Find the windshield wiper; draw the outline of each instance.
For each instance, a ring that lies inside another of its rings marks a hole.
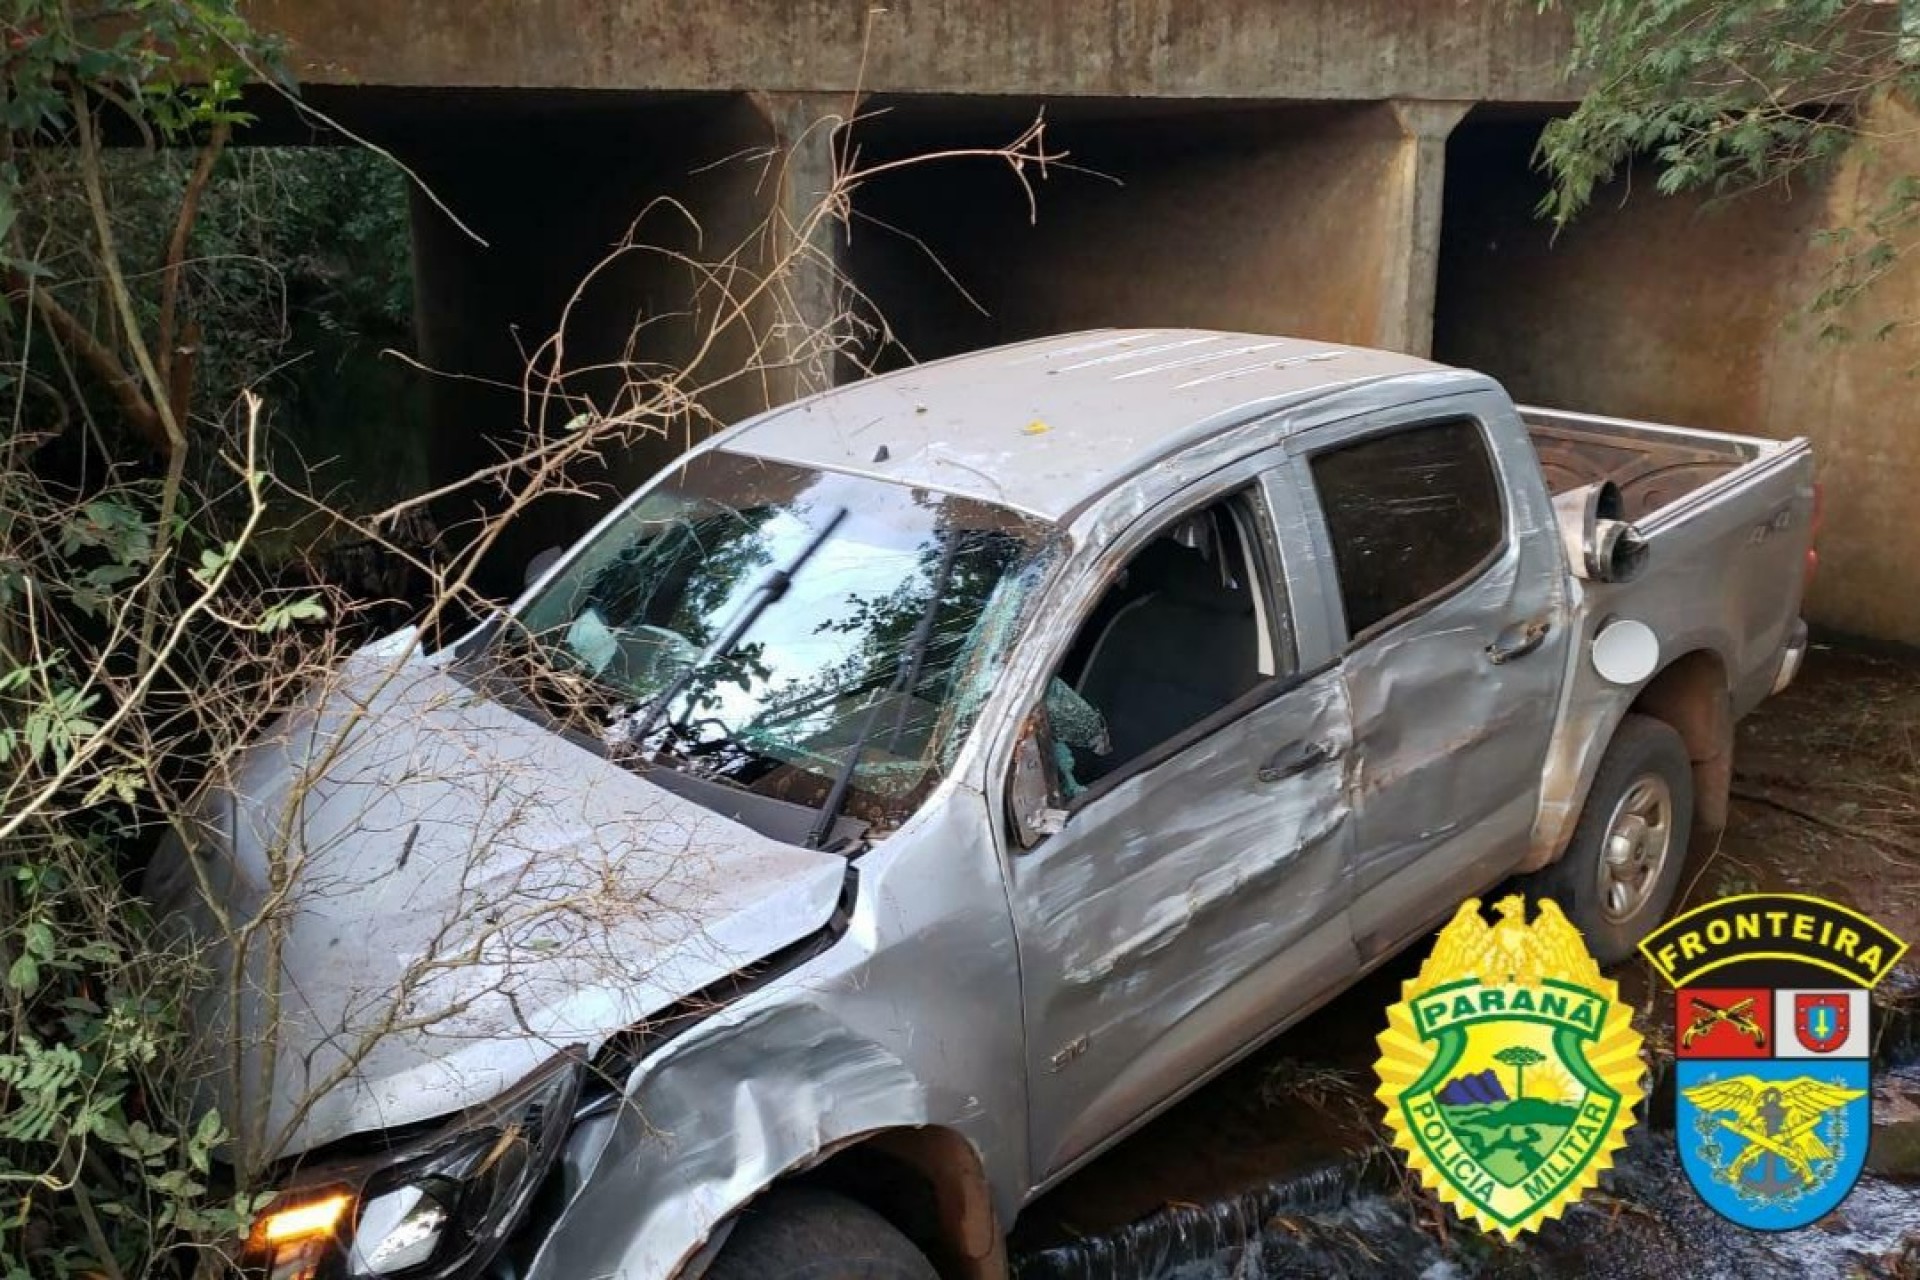
[[[786,594],[797,574],[832,534],[848,513],[844,506],[834,510],[824,524],[786,566],[772,571],[758,587],[731,624],[651,702],[637,720],[628,720],[634,727],[610,734],[612,748],[642,744],[675,699],[680,697],[709,665],[731,653],[766,610]]]
[[[943,539],[942,554],[929,600],[901,657],[895,678],[886,692],[891,697],[875,699],[868,708],[864,720],[849,747],[847,755],[807,839],[806,847],[820,848],[836,824],[884,703],[907,694],[918,682],[941,603],[951,579],[959,538],[951,529]],[[903,702],[898,708],[891,740],[896,744],[905,724],[906,708]]]

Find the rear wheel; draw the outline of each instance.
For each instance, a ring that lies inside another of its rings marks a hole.
[[[1537,895],[1553,898],[1584,936],[1593,955],[1605,967],[1630,957],[1637,943],[1662,920],[1676,892],[1684,866],[1693,813],[1692,772],[1684,742],[1672,727],[1652,717],[1632,714],[1624,718],[1598,768],[1574,834],[1561,859],[1527,879],[1523,887]]]
[[[704,1275],[712,1280],[938,1280],[936,1271],[925,1255],[903,1234],[873,1210],[844,1196],[803,1188],[774,1191],[748,1208]]]

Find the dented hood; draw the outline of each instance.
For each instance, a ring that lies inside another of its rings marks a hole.
[[[198,1004],[200,1028],[218,1061],[208,1079],[224,1114],[288,1155],[355,1134],[433,1118],[490,1099],[567,1045],[592,1045],[819,928],[830,919],[845,879],[844,859],[777,843],[677,796],[505,709],[423,661],[395,668],[360,658],[244,752],[208,804],[195,854],[172,841],[156,860],[147,891],[172,924],[212,945],[215,974],[244,973],[239,1000],[225,998],[226,983]],[[219,916],[238,924],[263,913],[277,923],[257,930],[239,955]]]

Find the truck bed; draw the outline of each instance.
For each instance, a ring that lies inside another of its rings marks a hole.
[[[1786,442],[1615,418],[1520,406],[1519,412],[1528,429],[1551,492],[1557,494],[1601,480],[1612,480],[1625,498],[1627,519],[1640,523],[1689,496],[1706,489],[1749,464],[1790,448]]]
[[[1667,655],[1708,650],[1725,666],[1735,716],[1745,713],[1772,689],[1785,647],[1797,626],[1814,498],[1811,451],[1805,439],[1780,441],[1599,416],[1519,407],[1549,487],[1555,494],[1600,480],[1611,480],[1621,488],[1628,517],[1647,538],[1650,555],[1645,573],[1625,583],[1586,584],[1587,607],[1595,619],[1616,615],[1646,620],[1655,627]]]

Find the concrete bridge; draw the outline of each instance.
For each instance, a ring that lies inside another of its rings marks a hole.
[[[815,122],[862,113],[850,136],[864,161],[1005,142],[1044,108],[1049,141],[1072,158],[1038,185],[1038,218],[1005,173],[958,161],[908,169],[862,188],[849,231],[821,235],[817,247],[890,324],[898,345],[866,353],[883,364],[1073,327],[1174,324],[1254,329],[1390,347],[1490,370],[1524,400],[1815,440],[1829,500],[1814,618],[1844,631],[1920,643],[1920,547],[1905,506],[1920,484],[1920,334],[1903,326],[1882,341],[1822,345],[1799,315],[1829,263],[1811,236],[1873,205],[1889,172],[1920,171],[1912,114],[1884,106],[1894,139],[1808,188],[1725,202],[1656,198],[1644,173],[1601,195],[1591,216],[1557,239],[1531,215],[1542,189],[1529,160],[1542,122],[1568,103],[1563,24],[1503,0],[896,0],[884,10],[833,0],[253,0],[255,22],[289,37],[313,103],[397,154],[483,240],[484,248],[424,196],[414,202],[422,355],[436,369],[513,384],[580,280],[651,199],[672,196],[701,220],[704,250],[748,237],[771,213],[795,220],[830,187],[839,135]],[[685,267],[656,256],[605,274],[576,303],[569,362],[687,358],[690,330],[671,321],[700,303]],[[520,396],[479,381],[439,381],[433,392],[435,468],[446,478],[493,457],[488,440],[520,424]],[[847,376],[847,361],[817,361],[712,388],[705,401],[724,419],[794,394],[808,377]],[[1847,322],[1862,335],[1920,313],[1920,274],[1904,265]],[[825,321],[847,298],[822,271],[787,295],[803,319]],[[530,524],[508,559],[579,526],[583,511],[559,506]],[[640,441],[614,476],[637,479],[684,441]],[[785,147],[784,167],[739,158]],[[685,227],[661,233],[675,247],[697,251]]]

